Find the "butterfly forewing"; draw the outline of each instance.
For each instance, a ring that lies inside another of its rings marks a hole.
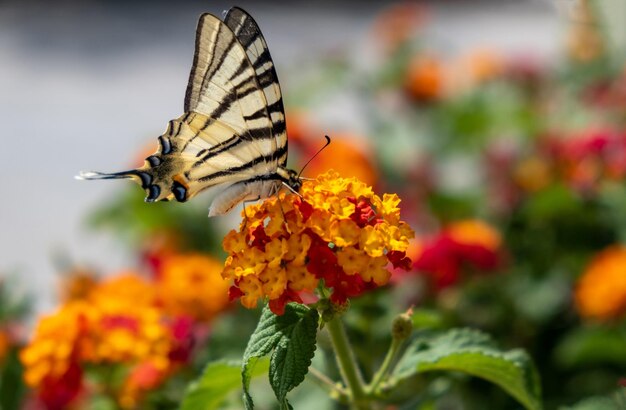
[[[232,7],[224,19],[225,24],[231,29],[245,50],[248,58],[252,65],[267,102],[267,109],[272,125],[272,134],[279,148],[285,147],[285,155],[280,161],[281,165],[285,166],[287,157],[287,140],[284,110],[281,91],[276,72],[267,44],[256,21],[245,11],[237,7]]]

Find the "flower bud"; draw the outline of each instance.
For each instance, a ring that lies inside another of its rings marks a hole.
[[[413,323],[411,317],[412,311],[410,310],[406,312],[397,316],[394,319],[392,323],[392,337],[396,340],[404,340],[408,338],[411,334],[413,330]]]

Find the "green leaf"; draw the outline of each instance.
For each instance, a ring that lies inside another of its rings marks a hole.
[[[241,363],[237,362],[225,362],[220,361],[207,364],[199,379],[189,385],[182,402],[180,410],[207,410],[218,409],[231,392],[241,387]],[[266,373],[269,368],[269,359],[258,361],[257,365],[250,373],[250,378],[256,377]]]
[[[300,304],[288,304],[283,315],[279,316],[272,313],[270,309],[266,306],[261,316],[258,326],[249,341],[244,356],[242,370],[242,377],[244,392],[244,402],[247,409],[253,409],[253,402],[249,392],[249,386],[251,373],[260,358],[267,355],[273,351],[270,361],[270,382],[277,398],[282,408],[289,408],[286,398],[286,394],[302,382],[308,370],[316,348],[316,334],[318,323],[318,312]]]
[[[614,398],[607,396],[587,398],[579,402],[572,406],[563,407],[559,410],[618,410],[624,407],[620,407],[619,403]]]
[[[472,329],[454,329],[442,334],[418,337],[411,344],[399,362],[394,372],[394,376],[399,380],[407,379],[419,373],[442,370],[462,372],[487,380],[499,386],[530,410],[540,409],[540,388],[538,376],[532,363],[526,353],[520,350],[513,350],[504,352],[496,348],[492,340],[487,334]]]
[[[585,326],[574,329],[564,336],[557,346],[554,355],[557,363],[562,367],[568,369],[577,368],[581,368],[585,366],[609,365],[622,366],[626,365],[626,349],[623,348],[626,343],[626,334],[623,330],[614,328],[598,326]]]

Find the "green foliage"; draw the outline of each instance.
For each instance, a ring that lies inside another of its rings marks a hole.
[[[529,357],[521,350],[502,351],[496,348],[494,342],[487,334],[472,329],[453,329],[442,334],[436,335],[423,335],[416,338],[408,348],[395,370],[393,376],[399,381],[411,378],[418,374],[434,371],[452,371],[466,373],[489,381],[499,386],[530,410],[541,409],[541,398],[539,378]]]
[[[90,215],[88,222],[91,227],[99,229],[108,229],[121,236],[131,243],[135,244],[155,233],[165,231],[176,233],[184,241],[183,246],[194,250],[216,252],[221,252],[220,240],[222,236],[218,228],[216,220],[208,218],[206,206],[202,206],[201,201],[194,203],[147,203],[143,201],[144,192],[136,187],[123,191],[111,201],[97,209]]]
[[[199,379],[189,385],[181,406],[181,410],[206,410],[219,409],[225,400],[233,391],[241,388],[241,363],[235,362],[212,362],[207,365]],[[252,378],[265,374],[269,369],[269,359],[260,359],[249,373],[249,377]]]
[[[569,368],[603,364],[617,366],[626,366],[626,333],[623,329],[598,326],[585,326],[573,330],[569,334],[565,335],[555,350],[555,359],[562,367]]]
[[[18,358],[17,348],[10,351],[0,364],[0,409],[3,410],[16,409],[20,408],[20,404],[26,389],[22,379],[22,366]]]
[[[316,346],[316,335],[318,324],[318,312],[303,305],[292,303],[287,305],[284,314],[280,316],[276,315],[266,306],[256,329],[250,339],[243,358],[242,375],[244,391],[244,402],[247,409],[253,409],[252,397],[249,393],[249,385],[253,370],[261,358],[273,352],[270,359],[270,368],[269,372],[270,382],[282,409],[289,406],[285,395],[303,381],[314,354]]]
[[[561,408],[560,410],[622,410],[624,407],[621,406],[618,399],[610,397],[592,397],[583,400],[575,405]]]

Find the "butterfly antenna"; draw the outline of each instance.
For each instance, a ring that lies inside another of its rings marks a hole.
[[[319,149],[305,164],[302,168],[298,175],[298,179],[300,176],[304,170],[316,156],[318,156],[331,142],[331,138],[327,135],[325,135],[326,142],[324,146]]]

